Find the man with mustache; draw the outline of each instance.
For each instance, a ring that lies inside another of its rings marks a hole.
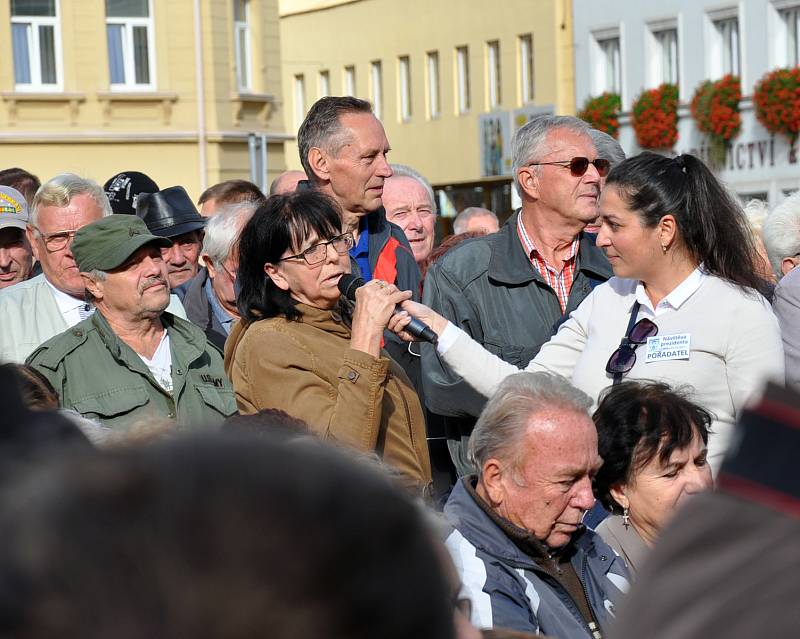
[[[224,372],[222,358],[218,350],[209,344],[203,332],[192,324],[165,311],[170,301],[167,267],[162,251],[171,247],[171,240],[150,234],[144,222],[136,216],[113,215],[87,225],[76,232],[72,250],[88,298],[94,303],[96,311],[92,316],[43,344],[28,359],[28,363],[45,375],[58,393],[61,405],[112,428],[121,430],[173,421],[180,426],[202,427],[218,424],[236,411],[232,387]]]
[[[613,273],[604,254],[582,230],[596,217],[601,180],[608,172],[609,161],[599,157],[587,124],[572,116],[537,116],[517,131],[512,142],[513,180],[523,205],[497,233],[463,242],[436,261],[427,271],[423,302],[451,321],[492,352],[511,363],[524,367],[595,286],[610,278]],[[460,476],[475,472],[465,453],[470,432],[486,400],[440,362],[434,346],[422,345],[422,370],[427,408],[445,417],[451,456]]]
[[[154,193],[141,193],[136,200],[136,215],[144,220],[150,232],[154,235],[171,239],[171,246],[162,249],[162,255],[167,267],[170,288],[174,289],[191,280],[197,273],[204,228],[206,221],[198,212],[190,197],[182,186],[173,186]]]

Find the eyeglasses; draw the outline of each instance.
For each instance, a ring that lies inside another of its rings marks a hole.
[[[600,177],[604,177],[608,175],[610,168],[610,160],[599,158],[591,161],[585,157],[575,157],[570,160],[547,162],[538,162],[530,163],[530,166],[545,165],[557,165],[570,170],[572,176],[577,177],[583,176],[587,171],[590,164],[595,167]]]
[[[636,357],[635,350],[637,346],[646,343],[649,338],[658,334],[658,326],[647,318],[643,318],[634,325],[627,336],[623,338],[622,343],[618,349],[611,355],[606,366],[606,372],[613,375],[623,375],[629,372],[636,362]]]
[[[331,245],[338,254],[343,255],[347,253],[354,245],[354,239],[351,233],[346,233],[323,242],[318,243],[312,246],[298,254],[285,257],[278,260],[279,262],[291,259],[303,259],[309,266],[313,266],[322,262],[326,259],[327,253],[327,246]]]
[[[49,252],[53,252],[64,249],[74,238],[77,230],[63,231],[47,234],[41,232],[38,227],[34,227],[36,230],[39,236],[43,240],[46,247]]]

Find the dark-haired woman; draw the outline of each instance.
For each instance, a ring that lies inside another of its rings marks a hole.
[[[412,295],[376,279],[358,289],[352,318],[340,298],[337,281],[350,270],[349,250],[353,245],[353,236],[343,233],[336,203],[318,192],[308,191],[270,198],[244,227],[239,244],[240,264],[238,274],[241,289],[237,304],[242,318],[226,341],[225,366],[233,384],[240,413],[249,414],[267,408],[278,408],[306,422],[319,436],[365,451],[376,451],[386,462],[403,473],[417,487],[426,488],[431,477],[423,414],[417,395],[401,368],[380,348],[383,333],[396,305]]]
[[[603,464],[594,481],[594,494],[612,514],[601,522],[595,531],[622,556],[631,571],[635,573],[664,526],[687,498],[712,486],[712,478],[707,459],[707,445],[711,420],[709,413],[663,383],[624,382],[606,391],[593,417],[598,433],[598,447]]]
[[[708,452],[712,468],[722,460],[737,414],[752,395],[760,391],[765,379],[782,379],[784,369],[781,337],[776,319],[760,291],[764,285],[756,272],[756,250],[741,209],[701,161],[690,155],[669,158],[647,152],[622,162],[610,172],[599,203],[601,227],[596,241],[610,261],[616,276],[593,291],[531,362],[526,370],[546,370],[563,375],[595,399],[605,387],[623,379],[649,379],[692,386],[694,400],[715,416]],[[502,378],[518,370],[487,351],[466,334],[426,307],[406,301],[403,308],[430,325],[440,336],[438,350],[443,361],[488,398]]]

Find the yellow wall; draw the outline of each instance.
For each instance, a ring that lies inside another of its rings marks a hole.
[[[102,183],[119,170],[140,170],[150,175],[163,188],[181,183],[195,199],[204,187],[232,177],[250,177],[246,135],[250,132],[270,135],[269,164],[271,178],[285,168],[283,142],[286,136],[281,108],[281,73],[277,0],[249,0],[253,75],[252,95],[240,96],[237,92],[233,43],[233,12],[231,0],[201,0],[205,121],[204,128],[198,114],[194,0],[152,0],[155,34],[156,88],[153,92],[110,94],[104,0],[59,0],[63,69],[63,93],[28,95],[15,91],[9,2],[0,3],[0,155],[0,167],[21,166],[45,180],[60,171],[72,170]],[[207,169],[201,173],[200,142],[204,131]]]
[[[486,41],[499,40],[501,59],[501,110],[512,110],[522,106],[519,87],[518,35],[533,34],[535,91],[532,105],[553,105],[555,113],[574,114],[571,7],[569,0],[435,0],[346,0],[282,0],[280,20],[286,129],[296,134],[294,118],[294,76],[304,74],[307,109],[319,96],[318,72],[328,68],[333,96],[344,92],[343,69],[347,64],[356,66],[356,96],[370,99],[370,62],[381,59],[383,72],[383,121],[392,148],[391,161],[409,164],[423,173],[436,185],[480,178],[478,115],[487,111],[486,65]],[[460,116],[456,111],[455,47],[469,46],[471,98],[471,111]],[[438,50],[441,115],[434,120],[427,117],[425,52]],[[398,56],[410,55],[412,82],[412,118],[402,123],[399,114]],[[287,163],[293,168],[300,168],[296,142],[287,145]]]

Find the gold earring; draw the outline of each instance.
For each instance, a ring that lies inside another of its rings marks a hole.
[[[665,245],[663,245],[661,246],[663,254],[666,254],[667,252],[668,247]]]

